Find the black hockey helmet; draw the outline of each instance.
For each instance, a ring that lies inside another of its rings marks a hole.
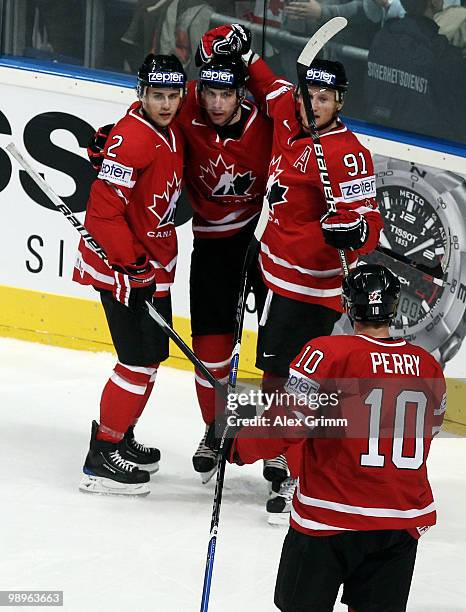
[[[305,76],[306,82],[310,85],[320,85],[323,87],[333,89],[343,93],[347,92],[348,88],[348,81],[343,64],[337,61],[326,60],[316,58],[307,70]]]
[[[245,97],[246,69],[241,59],[221,59],[215,58],[208,63],[203,65],[200,69],[198,81],[198,90],[202,91],[203,87],[207,86],[211,88],[222,89],[236,89],[238,97],[241,99]]]
[[[328,89],[332,89],[336,91],[336,99],[338,103],[343,104],[344,96],[348,89],[348,81],[343,64],[337,61],[326,60],[316,58],[305,72],[305,79],[308,85],[316,85]]]
[[[175,55],[156,55],[152,53],[147,55],[143,63],[138,70],[137,81],[137,92],[139,97],[143,96],[145,86],[182,89],[182,96],[186,90],[186,74],[180,61]]]
[[[355,321],[390,322],[396,315],[400,294],[400,283],[398,277],[387,268],[381,265],[369,264],[359,266],[354,270],[343,280],[342,289],[342,299],[343,305],[350,319]]]

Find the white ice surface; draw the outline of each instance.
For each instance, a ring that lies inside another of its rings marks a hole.
[[[208,540],[214,484],[202,486],[191,465],[191,456],[203,432],[195,397],[191,373],[161,367],[154,392],[137,430],[137,438],[162,449],[161,471],[152,478],[150,495],[143,499],[125,499],[82,494],[78,490],[83,459],[87,450],[91,419],[98,418],[99,394],[114,364],[113,355],[87,353],[0,338],[0,406],[2,427],[0,453],[1,503],[0,542],[0,589],[51,589],[64,591],[64,610],[72,612],[193,612],[199,610]],[[228,466],[223,500],[210,604],[211,612],[272,612],[274,582],[285,528],[267,526],[263,508],[267,492],[259,464],[245,467]],[[466,483],[465,440],[450,437],[435,439],[430,456],[430,475],[438,505],[439,524],[421,539],[408,611],[414,612],[458,612],[466,610],[465,531]],[[334,609],[339,612],[347,609],[338,603]]]

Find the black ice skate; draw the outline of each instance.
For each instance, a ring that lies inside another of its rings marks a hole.
[[[268,459],[264,460],[263,465],[263,475],[264,479],[270,482],[280,483],[288,477],[288,468],[286,460],[283,455],[279,455],[279,456],[273,459]]]
[[[120,495],[143,496],[149,494],[150,490],[147,483],[150,479],[150,473],[144,470],[140,470],[121,456],[118,443],[113,443],[96,439],[98,423],[93,420],[92,425],[90,447],[83,468],[84,476],[79,488],[84,492]]]
[[[192,459],[194,470],[199,473],[203,484],[207,483],[217,471],[217,454],[208,447],[207,447],[205,443],[208,427],[206,427],[206,430]]]
[[[132,426],[128,428],[128,429],[124,437],[119,446],[119,451],[122,458],[149,472],[151,474],[156,473],[159,469],[160,453],[159,449],[152,447],[148,447],[136,441],[134,435],[134,427]]]
[[[288,524],[292,500],[298,480],[288,477],[280,483],[276,482],[272,483],[272,490],[266,505],[266,509],[268,514],[268,523],[270,524],[277,525]]]

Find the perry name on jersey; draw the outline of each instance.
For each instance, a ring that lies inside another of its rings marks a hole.
[[[86,212],[85,227],[104,249],[111,264],[128,265],[147,254],[156,269],[157,295],[166,295],[174,279],[177,254],[177,241],[174,219],[177,201],[181,191],[183,167],[183,142],[176,127],[168,127],[163,133],[155,128],[139,113],[140,103],[136,102],[130,107],[126,115],[112,128],[106,143],[102,168],[92,186]],[[111,290],[114,279],[109,267],[81,240],[73,277],[77,282]]]
[[[250,101],[244,99],[242,106],[249,115],[239,138],[220,138],[200,106],[195,82],[189,82],[188,93],[181,112],[177,120],[186,138],[186,154],[187,160],[185,170],[186,185],[193,212],[193,229],[195,237],[204,238],[220,238],[230,236],[237,232],[260,213],[265,188],[272,136],[272,126],[270,121],[258,111],[257,107]]]
[[[274,409],[278,415],[294,415],[293,428],[286,426],[274,431],[272,438],[267,428],[246,427],[236,436],[234,450],[245,463],[282,453],[293,444],[301,444],[301,465],[298,486],[292,503],[291,524],[296,530],[312,535],[328,535],[353,530],[407,529],[415,536],[436,522],[435,505],[428,479],[426,463],[432,439],[440,430],[446,407],[446,389],[442,369],[428,352],[401,339],[383,339],[359,335],[323,337],[315,339],[306,344],[290,366],[290,374],[285,390],[298,401],[290,410]],[[317,398],[322,396],[326,401],[321,403]]]
[[[341,279],[338,252],[324,242],[319,220],[327,210],[323,187],[311,137],[304,134],[296,115],[296,100],[291,84],[276,77],[261,59],[251,65],[248,86],[256,98],[262,102],[274,124],[272,152],[266,188],[266,196],[269,207],[269,222],[262,239],[260,263],[265,283],[276,293],[298,300],[323,304],[340,311]],[[319,137],[329,172],[323,178],[331,185],[337,208],[354,210],[365,216],[369,229],[367,241],[359,251],[347,251],[347,257],[351,268],[356,265],[358,254],[372,251],[377,244],[383,222],[377,207],[374,170],[370,153],[344,124],[338,121],[337,127]]]

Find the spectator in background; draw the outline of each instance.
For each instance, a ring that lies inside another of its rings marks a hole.
[[[350,20],[365,21],[366,19],[378,25],[383,25],[387,19],[403,17],[405,15],[405,11],[399,0],[352,0],[342,3],[334,3],[320,2],[317,0],[309,0],[306,2],[292,2],[284,8],[285,13],[290,16],[297,18],[303,18],[314,21],[320,21],[324,22],[336,16],[342,16]]]
[[[439,33],[447,37],[450,43],[455,46],[463,49],[463,55],[466,55],[466,8],[462,6],[460,0],[444,0],[443,5],[443,9],[434,15],[434,19],[439,27]]]
[[[443,0],[401,0],[407,14],[403,19],[391,19],[375,36],[369,51],[365,90],[368,120],[378,124],[431,136],[461,141],[466,138],[466,117],[458,100],[463,100],[466,92],[466,66],[460,50],[449,43],[446,37],[439,34],[439,28],[433,17],[442,8]]]

